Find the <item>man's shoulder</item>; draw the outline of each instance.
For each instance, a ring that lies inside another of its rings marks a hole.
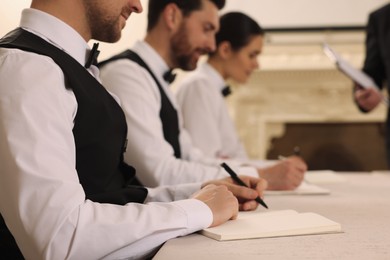
[[[26,51],[15,48],[0,48],[0,64],[2,64],[2,67],[8,70],[14,70],[15,73],[19,73],[21,69],[25,69],[29,68],[37,74],[40,70],[43,73],[47,73],[48,69],[58,71],[56,72],[61,72],[60,67],[55,63],[51,57],[33,52]]]
[[[179,85],[176,92],[176,96],[179,103],[184,103],[186,99],[196,100],[197,99],[209,100],[209,102],[218,102],[217,96],[220,94],[214,86],[213,88],[213,83],[208,76],[201,73],[195,73],[190,75],[186,78]]]
[[[119,54],[113,56],[107,59],[100,62],[99,63],[99,67],[101,70],[105,70],[108,68],[112,69],[113,68],[124,66],[132,67],[134,69],[143,69],[139,64],[128,57],[127,52],[130,52],[130,50],[126,50],[126,51]]]
[[[113,59],[111,58],[99,64],[99,69],[101,73],[101,77],[104,79],[108,77],[125,77],[129,79],[134,79],[141,80],[145,78],[149,78],[150,76],[146,69],[136,62],[132,60],[125,57],[121,57],[123,58],[119,58]]]
[[[196,88],[203,87],[207,85],[209,85],[210,80],[209,77],[208,77],[199,70],[195,70],[195,71],[188,73],[185,77],[179,84],[180,87],[184,87],[188,88],[188,87],[192,88]]]
[[[376,10],[371,13],[371,16],[378,17],[388,18],[390,15],[390,3],[388,4],[387,4]]]

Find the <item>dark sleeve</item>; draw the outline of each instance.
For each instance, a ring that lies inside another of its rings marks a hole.
[[[381,57],[381,52],[380,45],[378,41],[378,33],[380,26],[380,20],[378,15],[372,14],[369,17],[369,19],[366,30],[366,53],[363,71],[369,75],[373,78],[378,87],[382,89],[384,82],[386,78],[385,70],[385,66]]]
[[[371,76],[379,88],[382,89],[383,87],[383,83],[385,79],[385,67],[382,59],[381,58],[381,54],[380,45],[378,41],[378,32],[380,24],[379,25],[377,14],[373,13],[369,17],[368,22],[366,28],[366,36],[365,49],[366,49],[364,65],[362,70],[370,76]],[[368,111],[359,106],[354,97],[355,103],[361,112],[367,113]],[[355,84],[355,86],[353,89],[353,93],[358,89]]]

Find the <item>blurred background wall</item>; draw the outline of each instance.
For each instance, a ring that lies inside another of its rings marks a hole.
[[[256,71],[245,86],[234,85],[234,94],[228,98],[229,109],[237,125],[238,131],[251,157],[255,159],[275,159],[280,155],[289,155],[295,146],[300,146],[302,155],[308,162],[310,169],[359,170],[363,171],[386,169],[384,143],[384,134],[383,125],[386,109],[384,104],[369,114],[361,114],[354,105],[352,98],[352,82],[338,71],[322,51],[322,43],[328,43],[356,68],[361,68],[364,57],[365,25],[370,12],[389,2],[388,0],[267,0],[228,0],[227,5],[222,12],[235,11],[243,11],[257,20],[266,30],[266,42],[263,53],[260,57],[261,70]],[[147,0],[141,0],[144,7],[144,13],[131,16],[119,42],[114,44],[101,44],[101,60],[131,46],[135,41],[144,38],[146,27]],[[21,10],[29,6],[30,0],[2,0],[0,12],[0,36],[4,34],[18,25]],[[181,73],[178,82],[186,74]]]

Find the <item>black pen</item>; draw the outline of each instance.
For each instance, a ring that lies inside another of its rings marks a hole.
[[[295,146],[293,150],[293,154],[297,156],[300,156],[301,152],[301,151],[299,146]]]
[[[221,165],[228,173],[235,182],[241,186],[248,187],[238,176],[226,163],[222,163]],[[258,196],[255,200],[260,204],[266,208],[268,209],[268,207],[262,199]]]
[[[293,150],[293,155],[301,157],[301,151],[299,146],[295,146]],[[288,159],[284,156],[280,155],[279,155],[278,158],[280,160]]]

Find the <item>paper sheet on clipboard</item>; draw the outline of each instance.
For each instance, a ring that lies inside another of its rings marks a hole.
[[[330,47],[328,44],[324,43],[323,46],[323,50],[326,55],[335,63],[339,70],[343,72],[347,76],[362,87],[365,88],[371,88],[376,87],[374,88],[379,89],[377,85],[375,83],[372,78],[360,70],[359,70],[355,68]]]
[[[371,77],[362,71],[355,68],[330,47],[328,44],[324,43],[323,48],[324,53],[335,63],[338,69],[355,82],[362,87],[366,89],[372,88],[380,92],[380,88],[376,84]],[[384,97],[381,93],[382,99],[382,103],[389,107],[390,101],[388,97]]]

